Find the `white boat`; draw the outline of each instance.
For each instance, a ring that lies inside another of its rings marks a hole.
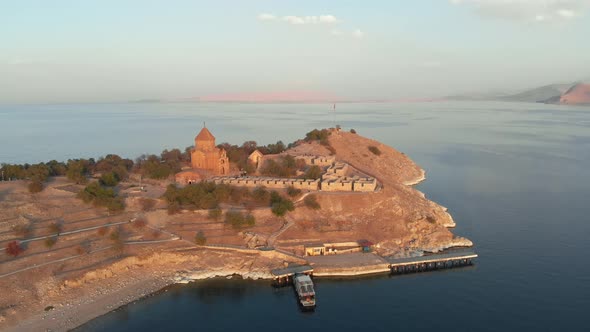
[[[294,278],[294,285],[301,305],[305,308],[314,308],[316,304],[315,299],[315,292],[313,287],[313,283],[311,279],[308,275],[302,274],[297,274]]]

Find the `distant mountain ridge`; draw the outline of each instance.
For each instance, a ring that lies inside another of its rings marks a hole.
[[[560,95],[552,97],[542,102],[548,103],[576,105],[590,105],[590,84],[582,83],[577,83],[572,86],[566,91]]]
[[[542,102],[556,96],[560,96],[568,90],[572,85],[570,84],[552,84],[524,91],[516,94],[504,96],[499,97],[500,100],[508,101],[521,102]]]
[[[479,95],[453,96],[446,98],[453,100],[482,100],[499,101],[522,102],[557,104],[582,105],[590,105],[590,84],[581,82],[566,84],[555,84],[547,85],[527,90],[514,94]]]

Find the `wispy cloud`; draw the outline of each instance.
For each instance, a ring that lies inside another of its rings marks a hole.
[[[275,15],[266,13],[262,13],[257,16],[258,20],[263,21],[273,21],[277,20],[277,17]]]
[[[269,13],[262,13],[257,16],[258,21],[275,22],[281,22],[296,26],[309,25],[321,25],[330,27],[329,34],[336,36],[341,36],[347,34],[359,39],[364,37],[364,33],[358,29],[346,32],[343,29],[335,28],[335,26],[339,26],[344,21],[331,14],[302,16],[290,15],[281,16]]]
[[[514,20],[543,22],[568,21],[584,15],[590,8],[590,0],[449,0],[451,4],[461,6],[461,5],[470,7],[482,16]]]
[[[261,21],[282,21],[291,24],[295,25],[316,24],[335,24],[341,21],[333,15],[321,15],[303,16],[299,16],[289,15],[280,17],[273,14],[265,13],[260,13],[257,18]]]

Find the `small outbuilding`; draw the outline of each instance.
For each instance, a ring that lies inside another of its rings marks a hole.
[[[322,243],[308,243],[304,245],[305,256],[316,256],[325,255],[326,248],[324,244]]]
[[[202,180],[201,176],[198,171],[192,170],[187,170],[177,173],[175,176],[175,181],[177,184],[186,185],[193,184],[201,181]]]
[[[248,160],[251,164],[252,163],[257,169],[264,155],[258,150],[255,150],[249,155]]]
[[[365,239],[362,239],[357,241],[358,245],[361,247],[363,252],[371,252],[374,244],[370,241]]]

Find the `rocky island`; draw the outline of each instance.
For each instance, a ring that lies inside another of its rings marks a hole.
[[[42,165],[27,165],[20,174],[16,165],[3,165],[3,171],[21,180],[0,182],[0,242],[5,249],[0,255],[0,283],[4,291],[0,303],[0,330],[68,330],[121,306],[153,293],[169,285],[198,279],[239,275],[244,278],[271,279],[271,270],[299,264],[311,265],[320,276],[362,275],[381,271],[386,259],[392,257],[412,257],[456,247],[472,247],[470,240],[452,235],[450,229],[456,225],[448,211],[411,186],[425,180],[425,171],[404,154],[379,142],[339,128],[313,130],[303,139],[286,146],[279,142],[262,148],[248,141],[241,147],[215,143],[215,136],[204,127],[195,139],[195,145],[181,154],[164,151],[161,157],[144,156],[135,162],[111,155],[89,163],[71,161],[66,165],[52,162]],[[174,172],[161,168],[169,163]]]

